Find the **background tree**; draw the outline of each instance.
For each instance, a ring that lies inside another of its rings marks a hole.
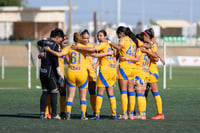
[[[0,6],[20,6],[18,7],[22,6],[24,6],[29,2],[26,0],[0,0]]]
[[[157,23],[152,19],[150,19],[149,22],[151,25],[157,25]]]

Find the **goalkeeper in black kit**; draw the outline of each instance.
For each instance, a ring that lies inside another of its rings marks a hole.
[[[43,119],[45,118],[45,110],[48,94],[51,94],[51,98],[52,114],[51,119],[60,119],[59,115],[57,115],[57,101],[58,87],[57,82],[60,78],[64,80],[64,76],[60,70],[58,62],[58,58],[59,57],[55,56],[49,52],[46,52],[44,49],[45,46],[49,46],[52,50],[59,52],[60,52],[60,46],[59,44],[62,40],[64,36],[60,35],[56,30],[52,30],[54,31],[51,31],[50,39],[42,40],[38,41],[38,46],[42,47],[41,48],[41,52],[45,53],[44,54],[41,58],[40,80],[41,81],[42,89],[42,94],[40,100],[40,118]]]

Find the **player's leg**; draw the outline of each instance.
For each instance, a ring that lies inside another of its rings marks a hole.
[[[57,115],[57,100],[58,92],[58,88],[54,89],[51,91],[51,99],[52,113],[52,117],[50,118],[55,119],[60,119],[60,117],[61,116]]]
[[[150,83],[150,85],[152,89],[151,90],[153,94],[155,101],[157,109],[158,116],[157,114],[155,117],[151,117],[151,119],[164,119],[164,115],[162,109],[162,100],[158,90],[157,82],[152,82],[154,83]]]
[[[96,102],[96,108],[95,106],[96,112],[95,110],[96,115],[96,119],[99,119],[100,117],[100,112],[103,100],[103,98],[105,87],[97,87],[97,91]]]
[[[95,114],[95,110],[96,98],[96,82],[94,81],[89,81],[89,85],[88,86],[90,97],[90,101],[93,111],[94,115]]]
[[[146,119],[146,101],[144,93],[145,91],[145,85],[142,84],[138,82],[136,88],[136,93],[137,103],[138,107],[139,115],[138,117],[142,119]]]
[[[47,98],[48,96],[48,92],[47,87],[49,86],[47,86],[45,78],[43,78],[40,74],[40,79],[42,87],[42,94],[40,98],[40,118],[43,119],[45,118],[45,110]]]
[[[64,84],[64,87],[60,87],[59,89],[60,95],[60,113],[61,119],[65,119],[66,115],[65,113],[66,103],[66,84]]]
[[[107,87],[106,89],[108,97],[109,97],[110,105],[112,113],[112,119],[117,119],[116,108],[116,99],[114,93],[114,87]]]
[[[71,118],[71,112],[73,101],[75,94],[76,87],[68,87],[68,95],[66,103],[66,118],[69,119]]]
[[[148,93],[151,88],[149,83],[147,83],[147,85],[145,93],[146,103],[148,99]]]
[[[135,102],[134,87],[134,80],[129,80],[128,83],[128,109],[129,119],[134,119],[135,118],[134,114],[135,106]]]
[[[127,92],[128,84],[128,80],[119,79],[118,81],[121,95],[121,103],[122,111],[122,115],[119,115],[121,116],[117,119],[128,119],[127,111],[128,107],[127,104],[128,106],[128,97]]]
[[[46,105],[45,112],[45,118],[50,119],[51,119],[51,94],[48,94]]]
[[[51,91],[50,90],[51,96],[51,101],[52,113],[52,117],[50,118],[55,119],[60,119],[60,118],[57,114],[57,104],[58,90],[57,81],[56,83],[57,79],[56,77],[51,77],[49,78],[48,79],[49,83],[49,87]]]
[[[80,103],[81,109],[81,119],[83,120],[87,120],[88,118],[86,116],[87,102],[87,97],[86,99],[87,92],[87,88],[79,88]]]
[[[86,120],[89,118],[86,118],[87,101],[87,100],[86,98],[88,86],[88,79],[89,81],[88,77],[88,73],[85,71],[83,71],[82,74],[81,78],[78,74],[77,77],[77,85],[79,88],[80,103],[81,109],[81,118],[82,120]]]

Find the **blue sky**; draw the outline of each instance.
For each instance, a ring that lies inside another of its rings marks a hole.
[[[190,2],[192,1],[192,21],[195,22],[200,21],[200,7],[199,9],[200,4],[200,0],[142,0],[145,1],[139,0],[121,0],[121,22],[125,22],[127,24],[132,25],[136,25],[138,21],[142,21],[143,15],[145,24],[149,24],[149,19],[157,20],[166,19],[182,19],[187,21],[190,22]],[[73,24],[84,24],[88,22],[93,20],[93,12],[96,11],[98,15],[98,20],[102,22],[102,20],[107,22],[116,23],[117,0],[72,0],[73,7],[74,6],[78,6],[77,10],[73,11]],[[47,6],[64,6],[64,5],[68,6],[68,0],[28,0],[29,2],[28,6],[34,7]],[[66,12],[66,19],[68,19],[68,12]]]

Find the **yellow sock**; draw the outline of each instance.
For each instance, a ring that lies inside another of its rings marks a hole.
[[[128,114],[134,114],[135,106],[135,99],[134,92],[128,92]]]
[[[85,116],[86,111],[87,107],[87,100],[83,99],[84,100],[80,100],[81,112],[81,116]]]
[[[103,100],[103,96],[99,94],[97,94],[96,99],[96,108],[95,106],[96,110],[95,113],[97,114],[95,115],[100,115],[100,112]]]
[[[66,102],[66,115],[71,115],[71,111],[73,102],[74,101],[68,100]]]
[[[143,104],[144,102],[142,112],[144,114],[146,114],[146,110],[147,102],[145,95],[143,98]]]
[[[65,112],[66,100],[66,96],[67,95],[63,96],[64,95],[60,96],[60,112]]]
[[[51,112],[51,94],[48,94],[46,105],[45,112],[45,114],[50,114]]]
[[[144,94],[140,93],[136,93],[137,97],[137,103],[138,107],[139,115],[145,114],[144,110],[145,106],[144,108],[145,104],[145,100],[146,102]]]
[[[162,100],[159,94],[159,92],[154,92],[153,94],[155,101],[157,109],[158,114],[161,114],[162,112]]]
[[[96,97],[95,90],[91,90],[90,92],[89,90],[90,96],[90,101],[94,114],[95,112]]]
[[[128,91],[121,91],[121,102],[122,110],[122,114],[127,114],[128,101],[127,92]]]
[[[112,111],[112,115],[116,115],[116,99],[114,95],[113,96],[109,96],[110,106]]]

